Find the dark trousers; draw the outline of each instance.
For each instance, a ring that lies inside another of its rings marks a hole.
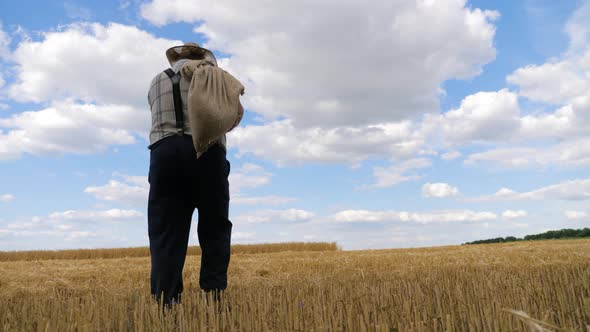
[[[198,208],[198,238],[201,249],[200,288],[206,291],[221,291],[227,288],[227,271],[230,259],[230,245],[232,224],[228,218],[229,196],[228,178],[231,164],[227,161],[225,148],[218,144],[213,145],[197,161],[191,137],[187,135],[166,137],[151,147],[149,177],[150,187],[148,205],[148,229],[151,259],[151,294],[159,300],[163,298],[164,304],[179,302],[183,287],[182,273],[186,256],[192,217],[195,208]]]

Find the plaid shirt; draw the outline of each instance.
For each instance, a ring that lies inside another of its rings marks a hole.
[[[166,137],[177,134],[176,123],[176,118],[174,106],[172,83],[169,77],[163,71],[152,79],[148,95],[148,101],[151,109],[152,125],[149,137],[150,141],[150,146]],[[190,127],[187,103],[190,81],[181,78],[180,85],[181,98],[183,102],[184,124],[184,133],[190,135],[191,131]],[[189,60],[181,59],[174,63],[171,70],[178,73],[183,64]],[[219,140],[223,147],[226,147],[226,138],[224,134]]]

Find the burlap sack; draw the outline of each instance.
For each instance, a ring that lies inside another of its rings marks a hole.
[[[244,93],[244,86],[231,75],[208,60],[190,60],[181,67],[181,75],[191,81],[188,93],[188,110],[193,142],[198,158],[206,151],[209,146],[234,127],[239,120],[239,96]]]

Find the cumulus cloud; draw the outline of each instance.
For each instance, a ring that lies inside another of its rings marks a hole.
[[[465,98],[459,109],[450,111],[443,115],[426,115],[424,123],[425,132],[444,145],[467,145],[480,141],[495,143],[512,143],[512,147],[498,147],[482,152],[476,152],[467,158],[466,164],[484,163],[497,164],[510,168],[527,168],[543,166],[590,166],[589,150],[590,114],[590,27],[587,16],[590,11],[590,3],[586,2],[571,16],[564,28],[569,37],[569,45],[566,52],[539,65],[530,65],[517,69],[507,77],[507,82],[516,87],[518,92],[512,92],[504,89],[497,92],[485,93],[480,92]],[[516,98],[516,94],[531,101],[549,104],[555,110],[521,110]],[[521,145],[515,147],[514,143]]]
[[[232,204],[241,205],[280,205],[292,202],[297,200],[296,198],[279,196],[273,195],[268,195],[266,196],[235,196],[231,198]]]
[[[9,48],[11,40],[10,36],[4,31],[2,25],[2,21],[0,21],[0,88],[4,87],[5,83],[4,74],[5,76],[4,69],[2,63],[3,60],[7,60],[10,56],[10,48]],[[1,98],[4,93],[0,93],[0,98]]]
[[[249,240],[255,238],[255,233],[249,232],[232,232],[231,239],[234,240]]]
[[[571,104],[559,108],[553,112],[524,114],[520,107],[517,94],[506,89],[495,92],[479,92],[465,97],[462,101],[460,107],[440,115],[425,115],[422,125],[423,136],[428,137],[431,142],[443,142],[442,146],[463,146],[478,143],[500,143],[515,142],[520,143],[538,139],[554,138],[564,140],[586,135],[588,127],[580,110],[590,109],[590,103],[585,99],[578,99]],[[456,153],[448,156],[455,157]]]
[[[440,115],[426,115],[424,121],[425,130],[432,136],[441,136],[447,144],[462,144],[474,142],[507,141],[517,132],[519,125],[519,107],[516,94],[504,89],[496,92],[479,92],[468,96],[463,99],[459,108]]]
[[[569,53],[572,54],[583,52],[590,46],[590,2],[586,1],[581,4],[581,5],[573,14],[569,19],[565,26],[565,30],[570,38]]]
[[[14,200],[15,200],[15,196],[11,194],[4,194],[0,195],[0,202],[4,202],[5,203],[10,202]]]
[[[367,222],[393,222],[397,221],[406,222],[411,222],[419,224],[447,223],[450,222],[479,222],[497,219],[497,214],[490,212],[479,212],[467,210],[461,210],[441,211],[426,213],[400,212],[398,211],[380,211],[358,210],[344,210],[333,215],[329,218],[334,222],[338,223]]]
[[[253,189],[270,183],[272,175],[259,165],[250,163],[246,163],[234,172],[231,173],[229,178],[232,194],[231,203],[238,205],[280,205],[295,201],[295,198],[281,196],[277,195],[255,196],[249,196],[240,192],[244,189],[249,188]],[[147,204],[149,189],[149,183],[146,176],[132,176],[116,172],[112,174],[116,179],[109,180],[107,184],[100,186],[89,186],[84,189],[84,192],[92,195],[98,199],[111,202],[121,203],[138,206]]]
[[[464,162],[467,165],[477,165],[483,163],[488,163],[510,168],[526,168],[544,166],[551,166],[574,167],[590,165],[590,137],[565,141],[557,144],[548,146],[520,147],[498,148],[486,151],[471,154]]]
[[[142,6],[142,16],[157,26],[180,21],[197,23],[196,32],[205,35],[207,46],[232,56],[220,60],[220,64],[244,82],[248,92],[243,102],[248,109],[264,116],[266,123],[238,128],[229,135],[241,154],[250,153],[257,157],[273,160],[280,165],[310,162],[328,162],[357,164],[365,159],[385,156],[391,159],[409,159],[424,150],[424,138],[410,119],[425,112],[437,112],[441,83],[452,78],[467,78],[479,74],[483,65],[496,57],[493,42],[495,28],[492,21],[499,16],[497,12],[468,8],[463,0],[428,2],[399,2],[375,1],[369,6],[352,1],[333,3],[320,2],[304,5],[295,1],[277,3],[249,15],[235,15],[257,4],[234,1],[222,1],[213,6],[200,1],[176,1],[172,3],[156,0]],[[355,46],[350,48],[352,38]],[[293,17],[292,12],[301,13]]]
[[[521,218],[527,216],[527,212],[523,210],[507,210],[502,213],[502,218],[505,219],[512,219]]]
[[[276,222],[280,223],[287,222],[299,222],[308,221],[314,217],[314,213],[305,210],[290,208],[292,209],[280,210],[259,210],[242,214],[232,219],[233,222],[239,225],[242,224],[250,224],[267,223]]]
[[[169,66],[164,53],[167,48],[181,42],[156,37],[136,27],[113,23],[102,25],[98,23],[78,23],[65,26],[57,31],[44,32],[40,41],[25,40],[20,43],[12,55],[12,59],[16,66],[16,82],[9,87],[9,95],[17,101],[36,102],[73,98],[89,103],[128,105],[145,108],[147,103],[147,93],[150,82],[154,75]]]
[[[226,65],[247,85],[246,107],[268,118],[283,116],[291,118],[297,127],[362,125],[396,121],[425,111],[432,112],[437,110],[441,82],[453,78],[468,78],[480,73],[483,65],[496,58],[493,43],[495,28],[492,22],[499,14],[493,11],[484,11],[467,7],[464,0],[406,2],[371,1],[370,5],[356,1],[326,1],[307,3],[292,0],[269,4],[261,0],[246,3],[238,0],[218,1],[214,7],[204,1],[170,1],[156,0],[142,6],[141,13],[144,18],[158,25],[181,21],[197,23],[196,32],[202,34],[208,39],[207,46],[231,55]]]
[[[543,187],[527,192],[518,192],[508,188],[503,188],[491,195],[477,197],[468,199],[474,201],[502,201],[525,200],[555,200],[578,201],[582,201],[590,199],[590,179],[577,179],[575,180],[565,181],[560,183]]]
[[[490,144],[525,143],[525,146],[505,148],[499,147],[469,155],[464,162],[468,164],[483,163],[498,164],[512,168],[555,164],[561,166],[581,166],[589,164],[587,134],[590,129],[590,122],[581,117],[590,112],[590,99],[579,99],[550,113],[525,114],[521,111],[516,93],[503,89],[496,92],[481,92],[465,97],[459,108],[439,115],[425,115],[422,121],[403,121],[374,125],[331,128],[297,128],[291,120],[274,121],[263,125],[253,125],[236,129],[230,135],[230,139],[236,142],[240,154],[251,153],[258,157],[276,161],[279,165],[310,162],[339,163],[357,164],[366,159],[384,157],[394,160],[404,160],[426,153],[429,149],[454,148],[481,143]],[[440,156],[445,160],[454,160],[462,154],[454,150]],[[536,140],[556,139],[562,142],[548,145],[530,144]]]
[[[10,55],[10,48],[11,38],[3,29],[3,25],[1,20],[0,22],[0,60],[4,59],[8,59]]]
[[[149,127],[149,117],[143,112],[129,106],[111,105],[77,104],[71,100],[57,102],[46,108],[39,111],[30,111],[14,114],[7,118],[0,118],[0,160],[17,158],[24,153],[35,154],[68,153],[91,153],[103,151],[110,145],[132,144],[136,142],[135,134],[146,133]],[[6,127],[6,131],[1,130]]]
[[[254,189],[269,184],[273,175],[262,167],[252,163],[244,163],[239,169],[232,171],[229,178],[230,188],[232,195],[231,200],[232,204],[243,205],[281,205],[286,203],[295,201],[295,198],[276,195],[256,196],[247,195],[243,193],[243,189]]]
[[[113,202],[140,205],[145,205],[147,202],[149,190],[149,184],[146,176],[131,176],[119,173],[115,173],[115,175],[122,180],[110,180],[106,185],[100,186],[90,186],[84,189],[84,192],[93,195],[98,199]]]
[[[108,210],[69,210],[61,212],[56,212],[52,213],[47,217],[51,220],[56,221],[56,220],[63,221],[86,221],[119,220],[139,218],[144,214],[136,210],[112,209]]]
[[[394,186],[400,183],[420,179],[421,175],[410,173],[411,172],[420,169],[426,168],[431,166],[430,160],[423,158],[416,158],[401,162],[389,167],[375,167],[373,170],[373,176],[375,179],[375,183],[361,187],[361,189],[369,189],[382,188]]]
[[[565,103],[573,98],[587,93],[590,88],[590,80],[585,76],[590,67],[584,68],[586,66],[581,59],[569,59],[557,62],[550,62],[538,66],[532,65],[518,69],[507,78],[508,82],[519,86],[521,95],[530,99],[549,103],[560,104]]]
[[[75,241],[83,238],[100,237],[101,235],[95,230],[101,223],[108,222],[128,220],[136,220],[144,216],[141,212],[134,210],[111,209],[109,210],[70,210],[53,212],[46,216],[41,217],[37,216],[33,217],[28,220],[20,220],[9,223],[2,229],[0,229],[0,236],[5,235],[13,237],[51,237],[68,241]],[[111,238],[110,230],[106,233]],[[60,245],[52,245],[55,247],[60,247]],[[25,248],[28,246],[20,246]]]
[[[25,237],[53,237],[65,241],[73,241],[88,238],[99,236],[97,232],[88,231],[72,230],[68,228],[60,228],[56,226],[56,227],[44,229],[0,229],[0,237],[5,237],[10,236],[10,238]]]
[[[444,160],[448,161],[453,160],[459,158],[462,154],[458,151],[450,151],[441,155],[441,158]]]
[[[586,212],[582,211],[568,210],[569,211],[565,211],[564,214],[565,215],[567,219],[574,220],[584,219],[589,216],[588,215]]]
[[[274,121],[264,125],[253,125],[234,129],[228,136],[232,142],[236,142],[240,154],[251,153],[258,157],[276,161],[279,165],[296,164],[307,162],[342,163],[355,164],[367,158],[387,156],[393,159],[413,156],[423,148],[424,140],[419,132],[410,121],[364,126],[354,126],[334,128],[315,128],[297,129],[291,120]]]
[[[454,187],[446,183],[425,183],[422,188],[422,193],[423,197],[430,198],[442,198],[447,197],[454,196],[458,195],[459,191],[457,187]]]
[[[35,154],[74,153],[92,153],[101,152],[111,145],[137,143],[136,135],[146,139],[150,126],[150,114],[146,112],[149,83],[154,75],[168,66],[164,51],[181,41],[158,38],[136,27],[113,23],[106,25],[95,23],[76,23],[60,27],[56,30],[42,33],[39,41],[23,37],[14,51],[9,54],[13,66],[14,82],[6,87],[9,97],[18,102],[34,102],[46,104],[45,108],[14,114],[8,118],[0,119],[0,160],[15,159],[25,153]],[[1,45],[5,39],[0,33],[0,53],[8,52]]]
[[[569,44],[568,49],[562,56],[554,58],[540,65],[531,65],[518,69],[507,77],[507,81],[519,88],[519,95],[534,101],[560,105],[569,106],[569,117],[575,117],[578,121],[583,121],[586,126],[590,125],[590,115],[588,115],[590,94],[590,25],[588,21],[590,14],[590,3],[585,1],[567,21],[564,31],[569,35]]]
[[[268,172],[261,167],[257,165],[249,163],[246,163],[239,169],[230,172],[229,180],[230,186],[232,193],[237,194],[244,188],[255,188],[269,184],[271,180],[272,174]]]

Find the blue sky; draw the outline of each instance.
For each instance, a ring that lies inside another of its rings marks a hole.
[[[483,238],[538,233],[549,229],[590,227],[590,21],[590,2],[534,0],[514,1],[370,1],[370,5],[352,1],[328,1],[304,5],[296,1],[277,2],[225,0],[216,2],[155,0],[151,1],[24,1],[0,3],[0,250],[147,246],[148,141],[150,118],[146,95],[150,78],[167,67],[164,50],[185,41],[195,41],[213,50],[221,65],[244,83],[246,115],[239,128],[228,134],[233,244],[294,241],[335,241],[345,249],[388,248],[455,244]],[[190,244],[197,245],[195,213]]]

